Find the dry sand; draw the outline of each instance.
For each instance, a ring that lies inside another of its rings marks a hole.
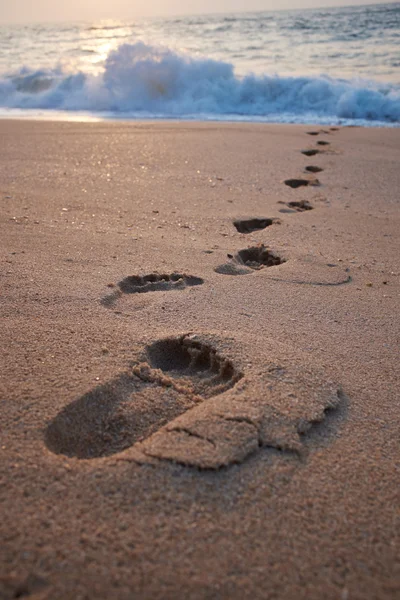
[[[399,536],[399,253],[400,130],[319,127],[245,124],[127,123],[85,124],[1,121],[1,335],[0,598],[49,599],[202,599],[363,600],[400,597]],[[320,152],[310,157],[300,151],[312,149]]]

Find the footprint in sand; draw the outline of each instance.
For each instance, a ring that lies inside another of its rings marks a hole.
[[[270,267],[282,264],[286,260],[276,252],[267,247],[262,244],[240,250],[235,256],[228,255],[230,261],[219,266],[214,269],[216,273],[227,275],[244,275],[249,274],[256,270],[259,270],[265,267]]]
[[[292,178],[290,179],[284,180],[285,185],[286,185],[294,189],[301,187],[308,186],[319,186],[320,184],[319,180],[315,178],[313,179]]]
[[[204,280],[198,277],[174,272],[171,274],[162,274],[154,273],[142,276],[136,275],[129,276],[120,281],[117,285],[117,289],[102,298],[101,303],[107,307],[112,307],[118,299],[124,294],[130,294],[160,291],[182,290],[187,287],[200,285],[204,283]]]
[[[315,173],[322,172],[324,169],[318,166],[313,165],[309,165],[305,167],[305,170],[308,172]]]
[[[279,212],[286,213],[302,212],[311,210],[315,209],[313,208],[315,207],[306,200],[301,200],[297,201],[293,201],[285,202],[281,201],[278,203],[286,205],[288,208],[284,209],[284,208],[280,209]]]
[[[307,156],[314,156],[320,153],[321,151],[318,149],[304,149],[306,150],[301,150],[301,153]]]
[[[164,461],[204,469],[217,469],[241,462],[261,448],[287,452],[294,458],[306,455],[315,438],[316,427],[323,428],[325,444],[332,432],[332,416],[335,423],[343,420],[347,400],[339,386],[327,380],[321,371],[304,363],[303,357],[291,357],[291,351],[280,352],[276,343],[269,348],[270,361],[261,358],[245,370],[240,362],[251,354],[251,343],[234,358],[226,358],[225,352],[235,356],[235,347],[244,348],[242,339],[238,344],[209,335],[183,335],[159,340],[146,347],[130,370],[104,385],[96,388],[65,407],[48,426],[45,433],[45,443],[52,452],[80,459],[93,459],[122,453],[111,460],[129,460],[140,463],[160,464]]]
[[[317,145],[323,146],[330,145],[330,142],[325,141],[323,140],[319,140],[321,141],[317,141]]]
[[[213,270],[218,274],[234,276],[246,275],[263,270],[263,277],[276,281],[287,283],[321,286],[336,286],[351,282],[348,270],[333,263],[323,262],[311,255],[304,255],[293,252],[284,255],[263,245],[259,244],[239,251],[234,255],[228,254],[228,261],[218,266]]]
[[[313,136],[317,136],[321,134],[328,134],[328,135],[332,132],[330,131],[335,131],[338,129],[336,128],[330,128],[330,130],[323,130],[325,129],[317,130],[307,131],[306,133],[309,135]]]
[[[145,439],[179,415],[203,401],[232,387],[242,377],[242,373],[236,369],[231,361],[221,355],[210,345],[197,340],[188,334],[158,341],[146,348],[143,355],[131,369],[105,384],[96,388],[65,407],[47,427],[45,438],[46,446],[55,453],[83,459],[95,458],[115,454]]]
[[[251,218],[247,219],[234,220],[233,224],[239,233],[247,234],[255,231],[262,230],[274,224],[280,224],[280,220],[275,218]]]

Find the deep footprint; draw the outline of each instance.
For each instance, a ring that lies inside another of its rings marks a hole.
[[[309,172],[314,173],[322,172],[324,169],[318,166],[313,165],[309,165],[305,167],[305,170]]]
[[[269,267],[279,265],[286,261],[275,252],[262,245],[251,247],[239,251],[237,255],[239,262],[255,270],[263,268],[264,266]]]
[[[269,218],[251,218],[253,219],[234,220],[233,224],[239,233],[247,234],[255,231],[262,230],[274,224],[278,224],[280,223],[279,219]]]
[[[169,338],[158,341],[147,347],[146,351],[149,366],[167,373],[173,379],[178,381],[180,388],[184,385],[186,389],[185,393],[200,395],[203,399],[208,398],[224,391],[233,385],[238,379],[238,375],[232,362],[228,359],[223,357],[211,346],[199,341],[193,336],[184,336],[176,338]]]
[[[301,150],[301,153],[307,156],[313,156],[321,152],[317,149],[307,149],[305,150]]]
[[[194,336],[185,335],[158,341],[146,347],[142,362],[135,364],[130,371],[91,391],[65,407],[48,426],[45,433],[45,442],[48,448],[55,453],[83,459],[89,459],[112,455],[146,439],[175,418],[206,399],[221,393],[234,386],[243,375],[230,360],[222,356],[210,345],[197,340]]]
[[[286,185],[294,189],[304,186],[310,186],[308,185],[316,186],[320,185],[320,182],[316,179],[311,180],[303,179],[296,179],[292,178],[294,179],[288,179],[284,181],[285,185]]]
[[[259,245],[240,250],[236,255],[231,257],[231,261],[218,266],[214,269],[216,273],[227,275],[242,275],[249,274],[255,270],[259,270],[265,267],[277,266],[287,261],[276,252],[261,244]]]
[[[109,307],[113,305],[118,298],[123,294],[145,293],[150,292],[161,291],[182,290],[188,287],[200,285],[204,283],[203,279],[198,277],[174,272],[171,274],[162,274],[154,273],[142,276],[134,275],[126,277],[117,284],[117,290],[102,298],[101,303],[105,306]]]
[[[209,336],[182,335],[159,340],[146,347],[129,371],[102,386],[97,387],[60,411],[44,432],[47,448],[56,453],[83,459],[106,457],[133,447],[116,459],[156,465],[166,461],[200,469],[216,470],[241,463],[253,454],[261,450],[278,454],[287,453],[287,457],[299,464],[306,459],[309,452],[327,445],[337,434],[338,428],[346,416],[347,399],[337,384],[326,379],[324,373],[313,364],[308,364],[302,355],[296,356],[273,343],[268,343],[270,360],[252,355],[253,343],[244,348],[241,339],[240,350],[230,346],[234,360],[222,355],[214,345],[229,347],[232,342]],[[238,366],[242,359],[243,353],[256,364],[248,364],[245,376]]]
[[[325,141],[321,140],[322,141],[318,141],[317,144],[321,146],[330,145],[330,142]]]

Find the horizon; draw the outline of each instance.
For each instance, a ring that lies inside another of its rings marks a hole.
[[[255,13],[312,10],[332,10],[342,8],[356,8],[364,6],[376,6],[394,4],[400,4],[399,0],[392,0],[380,2],[373,1],[367,2],[363,1],[351,3],[345,0],[340,0],[332,5],[332,0],[321,4],[320,0],[315,3],[305,0],[285,0],[288,5],[277,7],[272,6],[260,8],[259,4],[264,0],[254,0],[254,6],[250,5],[243,8],[226,6],[220,9],[215,9],[215,1],[213,10],[205,10],[203,1],[202,10],[196,10],[181,12],[168,12],[161,13],[147,12],[124,14],[118,13],[118,9],[104,12],[100,6],[99,14],[91,17],[84,15],[80,12],[76,15],[54,17],[52,11],[48,17],[21,19],[7,19],[2,13],[2,7],[0,3],[0,26],[17,25],[57,24],[62,23],[89,22],[120,21],[135,19],[177,18],[204,15],[210,16],[214,15]],[[26,4],[32,9],[32,3],[27,0],[17,0],[11,8],[15,10],[20,4]],[[231,4],[241,4],[243,0],[235,0]],[[42,3],[48,0],[36,0]],[[182,0],[175,0],[176,4]],[[228,0],[219,0],[223,3]],[[119,0],[120,4],[125,0]]]

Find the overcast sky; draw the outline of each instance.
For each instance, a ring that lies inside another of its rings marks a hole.
[[[121,18],[126,17],[176,15],[203,13],[228,12],[260,10],[272,10],[298,8],[349,5],[376,3],[363,0],[240,0],[149,0],[145,2],[137,0],[65,0],[61,2],[54,0],[0,0],[0,23],[24,23],[46,21],[66,21],[93,20],[105,18]]]

